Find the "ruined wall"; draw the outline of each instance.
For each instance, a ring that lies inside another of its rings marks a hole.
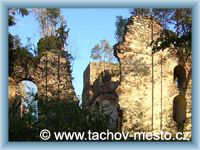
[[[156,53],[152,55],[152,48],[150,44],[152,40],[152,31],[153,33],[153,40],[159,37],[160,32],[163,28],[154,20],[153,21],[149,18],[139,17],[132,17],[126,26],[126,30],[123,41],[115,46],[115,54],[120,62],[121,74],[121,80],[119,85],[116,91],[119,97],[119,102],[120,108],[123,112],[122,123],[122,131],[128,132],[143,131],[158,131],[163,130],[165,131],[176,132],[176,128],[172,116],[173,100],[176,95],[178,95],[178,90],[175,83],[173,83],[173,70],[176,65],[178,60],[176,56],[168,51],[169,49],[162,51]],[[191,113],[189,113],[191,110],[191,82],[186,96],[187,106],[187,124],[185,130],[191,131]],[[153,24],[153,30],[151,29]]]
[[[72,99],[70,100],[76,99],[75,93],[72,84],[70,73],[68,69],[69,62],[66,57],[65,57],[57,52],[59,51],[53,51],[53,50],[42,54],[39,58],[35,60],[31,60],[26,64],[22,66],[20,60],[18,60],[14,67],[14,71],[11,78],[16,82],[16,87],[20,81],[27,80],[31,81],[36,84],[36,85],[38,89],[38,93],[37,93],[39,97],[44,97],[44,99],[66,99],[70,97]],[[9,95],[13,91],[9,90]]]
[[[144,132],[158,132],[161,130],[176,134],[177,131],[176,124],[173,119],[173,100],[179,93],[176,82],[173,81],[173,71],[179,60],[171,48],[152,54],[152,46],[149,46],[151,42],[159,37],[162,29],[161,25],[157,22],[147,17],[131,17],[127,23],[123,41],[114,46],[114,55],[118,58],[120,66],[119,67],[119,71],[120,75],[116,77],[117,81],[115,86],[112,82],[112,79],[108,82],[102,85],[99,81],[99,77],[102,72],[102,63],[90,63],[84,73],[83,105],[93,109],[100,106],[108,105],[107,112],[114,111],[110,114],[124,132],[135,132],[139,131]],[[186,96],[186,121],[184,131],[191,132],[192,127],[191,124],[191,90],[192,86],[190,80]],[[112,70],[113,66],[110,64],[106,64],[106,70]],[[110,95],[105,94],[109,92]],[[113,107],[115,105],[118,107]]]
[[[8,98],[10,103],[12,103],[14,100],[16,93],[16,83],[14,79],[13,81],[13,79],[9,77],[8,82]]]
[[[113,111],[112,118],[119,121],[117,123],[124,132],[160,132],[160,130],[167,131],[174,135],[177,132],[176,123],[173,119],[173,101],[176,96],[180,94],[180,90],[178,90],[177,83],[173,81],[173,73],[175,67],[180,64],[180,60],[174,52],[173,47],[152,54],[152,49],[151,42],[159,37],[162,30],[161,25],[156,21],[148,17],[140,17],[136,16],[130,18],[127,24],[123,40],[114,46],[114,54],[117,58],[119,62],[119,76],[117,76],[117,82],[112,83],[112,79],[106,83],[102,84],[99,81],[99,76],[101,76],[103,63],[90,63],[84,73],[84,86],[82,98],[83,100],[83,105],[93,109],[98,106],[108,105],[107,112]],[[191,94],[192,88],[192,82],[190,79],[185,97],[186,99],[186,121],[183,132],[192,132],[191,118],[192,100]],[[109,66],[103,67],[111,71],[114,67],[110,64],[105,64]],[[186,62],[185,66],[191,63]],[[118,107],[113,107],[115,105]]]
[[[87,108],[93,111],[95,110],[103,112],[109,114],[111,118],[110,119],[110,128],[114,129],[119,128],[120,123],[120,119],[118,111],[119,109],[118,100],[118,96],[115,91],[119,83],[119,65],[117,64],[98,62],[90,62],[90,63],[84,72],[84,85],[82,97],[82,105]]]
[[[83,84],[82,101],[82,105],[87,106],[91,103],[92,99],[93,99],[99,95],[99,93],[106,92],[111,92],[115,91],[119,81],[119,65],[117,64],[108,63],[98,62],[90,62],[86,69],[85,70],[83,76]],[[102,75],[106,69],[107,70],[110,72],[111,76],[111,81],[109,81],[103,84],[101,84]]]

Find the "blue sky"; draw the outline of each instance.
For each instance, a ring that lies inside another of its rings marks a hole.
[[[64,17],[67,22],[68,28],[70,29],[68,41],[68,50],[70,54],[76,58],[72,65],[73,69],[72,76],[74,77],[73,84],[75,88],[76,94],[81,97],[82,93],[83,85],[83,73],[90,61],[92,61],[90,58],[90,52],[94,45],[98,43],[101,40],[105,39],[109,41],[112,46],[116,43],[115,34],[115,24],[116,16],[120,15],[126,17],[130,17],[129,9],[125,9],[113,8],[109,9],[101,8],[92,9],[80,8],[77,9],[73,8],[68,8],[70,9],[64,8],[66,9],[61,9],[61,13]],[[26,39],[27,37],[31,37],[31,42],[36,44],[40,37],[40,30],[38,25],[33,16],[30,15],[25,17],[16,16],[17,23],[18,24],[12,27],[9,27],[9,31],[14,35],[18,35],[21,39],[22,44],[25,45],[27,40]]]

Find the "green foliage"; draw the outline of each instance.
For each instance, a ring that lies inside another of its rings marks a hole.
[[[133,8],[135,9],[131,9],[130,12],[133,16],[150,16],[152,11],[151,12],[151,8]]]
[[[171,16],[173,15],[175,9],[161,9],[153,8],[152,11],[151,16],[155,18],[163,27],[165,29],[169,29],[171,28],[171,24],[174,22],[171,20]]]
[[[49,26],[48,24],[47,28],[52,29],[51,34],[49,35],[53,35],[54,34],[54,30],[55,30],[57,23],[58,25],[60,14],[60,9],[58,8],[46,8],[46,11],[47,17],[46,18],[48,23],[49,21]]]
[[[86,131],[89,129],[97,131],[101,131],[106,129],[107,128],[106,123],[104,119],[106,119],[104,115],[90,112],[86,109],[82,108],[79,107],[78,102],[74,101],[66,100],[65,101],[51,100],[47,102],[43,100],[39,100],[39,122],[43,127],[41,128],[47,128],[51,130],[58,131]],[[47,116],[51,116],[52,117],[47,117]]]
[[[9,53],[9,75],[13,76],[12,75],[12,73],[14,73],[13,67],[16,65],[19,65],[28,70],[29,67],[33,67],[34,65],[34,59],[35,59],[31,53],[25,48],[21,46],[20,40],[18,36],[14,36],[10,34],[8,36],[9,45],[8,43],[9,49],[8,47]]]
[[[16,112],[12,114],[12,111],[15,111],[17,107],[14,107],[10,108],[9,125],[9,139],[12,141],[20,140],[25,141],[29,140],[33,141],[37,140],[36,141],[40,140],[39,136],[39,132],[43,129],[47,129],[53,132],[54,131],[77,132],[86,132],[89,130],[98,132],[105,131],[108,129],[109,119],[108,115],[103,114],[95,111],[91,112],[89,110],[80,107],[77,101],[65,100],[51,100],[47,101],[43,99],[39,99],[38,101],[39,111],[39,118],[37,122],[35,122],[31,121],[30,116],[26,115],[21,118],[20,119]],[[55,139],[51,139],[49,140],[53,140]]]
[[[100,53],[101,48],[99,44],[98,44],[94,46],[91,52],[91,56],[90,57],[95,60],[100,59],[101,59],[101,51]]]
[[[59,38],[55,36],[51,36],[43,38],[42,38],[38,41],[37,45],[38,49],[38,54],[39,56],[45,52],[50,51],[59,53],[62,56],[66,57],[71,54],[68,54],[67,52],[60,49],[62,47],[61,44],[62,46],[62,41],[57,39]],[[73,56],[69,56],[70,59]]]
[[[51,50],[64,50],[64,45],[67,45],[66,41],[68,37],[69,30],[70,29],[66,30],[67,26],[65,22],[63,21],[60,26],[56,31],[56,34],[54,35],[44,37],[39,40],[37,44],[38,48],[38,53],[39,55],[43,53],[44,52]]]
[[[55,36],[48,36],[50,37],[45,37],[40,39],[37,44],[38,49],[38,53],[39,55],[43,53],[44,52],[51,50],[58,50],[58,48],[60,44],[60,43],[61,42],[57,41],[57,37]]]
[[[57,18],[60,16],[60,9],[56,8],[46,8],[46,9],[48,16],[50,19]]]
[[[19,110],[21,103],[21,98],[17,96],[12,104],[9,109],[9,140],[12,141],[32,141],[30,140],[35,139],[35,133],[34,135],[35,130],[34,127],[34,123],[31,118],[29,114],[24,114],[24,115],[21,119],[20,114],[20,110]]]
[[[163,30],[160,37],[155,41],[152,42],[153,46],[153,52],[157,52],[158,51],[163,50],[172,46],[178,48],[183,48],[188,49],[186,50],[190,53],[187,54],[191,53],[191,31],[187,33],[186,33],[183,35],[178,37],[173,31],[169,30]]]
[[[166,49],[166,48],[173,47],[176,49],[175,54],[176,52],[178,58],[183,62],[187,62],[189,57],[190,58],[192,54],[191,46],[192,42],[191,36],[192,34],[192,30],[191,25],[192,27],[191,9],[164,9],[158,10],[160,9],[155,9],[154,12],[154,16],[160,21],[164,28],[160,36],[156,41],[152,41],[153,48],[153,52],[155,52]],[[172,27],[174,27],[174,30],[171,30]],[[160,12],[160,13],[157,12],[161,11]]]
[[[151,45],[152,43],[153,45],[153,51],[154,53],[158,51],[163,50],[175,44],[177,44],[175,40],[176,40],[178,39],[176,35],[173,31],[169,30],[163,30],[160,37],[155,41],[152,41]]]
[[[150,16],[157,20],[162,26],[163,27],[163,31],[161,32],[160,36],[156,41],[152,41],[151,45],[153,46],[153,51],[154,53],[158,51],[163,50],[167,48],[172,47],[176,48],[176,52],[179,59],[185,62],[186,62],[189,57],[191,57],[191,52],[192,54],[191,48],[192,22],[192,18],[191,9],[186,8],[174,9],[148,8],[135,8],[130,10],[130,13],[134,16]]]
[[[20,47],[19,46],[18,43],[19,44],[19,40],[10,34],[8,36],[8,40],[9,44],[8,42],[9,57],[9,77],[13,71],[13,69],[15,62],[16,48],[16,47]],[[17,41],[18,44],[17,45],[16,42]]]
[[[66,31],[67,26],[65,22],[61,22],[61,23],[60,27],[56,30],[56,34],[58,42],[59,42],[61,47],[57,47],[60,49],[62,49],[63,48],[64,50],[64,45],[67,45],[66,41],[68,37],[69,29]]]
[[[12,26],[16,24],[14,20],[14,16],[9,15],[8,18],[8,25],[11,26]]]
[[[126,18],[121,17],[123,16],[117,16],[116,18],[116,22],[115,23],[116,29],[115,36],[118,42],[120,42],[124,39],[123,38],[125,31],[125,26],[128,21],[128,19]]]
[[[59,32],[57,36],[52,36],[54,35],[47,37],[41,38],[37,44],[38,50],[38,56],[35,58],[39,60],[42,55],[43,57],[43,54],[46,54],[44,53],[50,51],[60,56],[61,57],[62,57],[66,58],[67,62],[67,70],[71,77],[71,65],[70,63],[75,60],[74,59],[72,55],[67,52],[69,51],[64,51],[64,44],[66,44],[66,41],[65,43],[68,33],[68,31],[66,32],[62,29],[59,28],[58,31],[59,29],[58,33]]]
[[[21,8],[17,9],[15,8],[11,8],[9,9],[8,24],[10,26],[12,26],[16,24],[14,16],[17,14],[19,14],[23,17],[28,15],[29,13],[29,11],[25,8]]]
[[[91,51],[90,59],[91,58],[95,60],[99,60],[103,62],[112,62],[114,59],[113,53],[113,49],[112,48],[107,40],[101,40],[100,43],[95,45]]]
[[[50,36],[55,35],[56,28],[57,24],[59,24],[62,20],[62,16],[60,14],[60,9],[58,8],[36,8],[32,9],[33,14],[34,14],[37,21],[38,21],[40,28],[42,37]]]
[[[9,141],[29,141],[36,140],[40,137],[38,137],[39,133],[35,128],[35,123],[33,122],[32,121],[28,115],[22,117],[24,118],[19,118],[19,116],[15,115],[10,115],[9,118]],[[38,136],[36,133],[38,132]]]

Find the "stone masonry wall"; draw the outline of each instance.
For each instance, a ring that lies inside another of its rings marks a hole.
[[[118,112],[119,108],[118,101],[118,96],[115,91],[119,83],[119,65],[117,64],[98,62],[90,62],[84,73],[84,87],[82,97],[82,105],[92,111],[98,111],[106,113],[110,115],[110,120],[109,125],[111,129],[115,129],[120,128],[120,117]]]
[[[12,77],[9,78],[12,78],[16,83],[16,87],[20,81],[27,80],[31,81],[36,84],[36,85],[38,89],[38,93],[37,93],[39,97],[43,97],[49,99],[65,99],[70,97],[72,100],[76,98],[74,90],[71,79],[70,73],[68,69],[67,68],[68,62],[67,58],[63,57],[56,52],[52,51],[49,51],[41,55],[37,62],[32,62],[34,61],[27,62],[27,63],[26,67],[20,65],[20,59],[18,64],[17,62],[14,67],[14,72]]]
[[[175,53],[173,53],[173,47],[152,54],[152,49],[151,42],[159,37],[162,30],[161,25],[156,21],[148,17],[137,17],[131,17],[127,23],[123,41],[118,43],[114,47],[114,54],[117,58],[119,62],[119,76],[115,76],[116,82],[112,82],[114,78],[102,85],[99,81],[99,77],[104,70],[112,70],[113,68],[112,64],[94,63],[90,63],[84,73],[84,86],[82,98],[83,100],[83,105],[91,109],[95,109],[97,107],[107,105],[108,112],[115,112],[110,114],[122,131],[127,132],[160,132],[161,130],[170,132],[174,136],[177,131],[176,124],[173,119],[173,100],[179,93],[177,86],[177,82],[173,80],[174,69],[180,62]],[[186,121],[184,129],[184,132],[190,132],[190,138],[192,130],[191,118],[192,100],[191,94],[192,88],[192,81],[189,81],[186,97]],[[187,61],[185,66],[190,65]],[[102,65],[105,68],[102,70]]]
[[[83,75],[84,77],[83,86],[84,84],[82,95],[82,105],[87,106],[92,101],[93,97],[95,97],[100,93],[104,91],[115,91],[113,90],[117,87],[119,80],[119,65],[117,64],[108,63],[98,62],[90,62],[88,66],[85,70]],[[101,75],[105,70],[109,70],[112,77],[111,78],[112,84],[111,82],[107,82],[107,86],[105,83],[104,85],[99,83]],[[105,88],[107,89],[104,89]]]
[[[162,28],[154,19],[153,22],[150,18],[132,17],[126,26],[126,30],[123,41],[115,45],[115,55],[118,59],[120,63],[121,73],[121,80],[119,85],[116,91],[118,95],[119,102],[120,108],[123,112],[122,123],[122,131],[128,132],[145,131],[158,131],[162,130],[167,131],[174,133],[176,132],[175,124],[172,118],[173,99],[178,94],[178,90],[175,83],[173,83],[173,70],[176,65],[178,60],[174,54],[170,53],[168,49],[156,53],[152,55],[151,53],[152,49],[150,45],[152,38],[152,25],[153,23],[153,39],[155,40],[159,35]],[[191,131],[191,83],[190,83],[186,98],[187,100],[187,123],[185,130],[192,132]],[[153,119],[152,116],[152,110],[153,112]]]

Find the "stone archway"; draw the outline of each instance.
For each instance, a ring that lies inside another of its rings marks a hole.
[[[19,63],[16,63],[13,68],[13,72],[11,76],[9,78],[9,101],[11,101],[14,99],[16,92],[16,87],[15,87],[20,81],[27,80],[31,81],[37,85],[38,91],[38,96],[42,98],[43,99],[72,99],[72,100],[76,99],[75,92],[74,92],[71,80],[70,73],[67,68],[69,64],[69,59],[68,61],[66,57],[60,55],[57,50],[56,52],[52,50],[40,55],[37,59],[33,61],[30,57],[30,61],[25,64],[22,65],[18,59]]]
[[[36,96],[38,91],[37,86],[35,83],[29,80],[23,80],[19,82],[18,81],[17,88],[17,97],[18,95],[20,102],[21,100],[20,106],[20,110],[19,110],[21,118],[24,114],[28,114],[32,119],[33,121],[37,121],[38,119],[38,109],[37,96]]]

